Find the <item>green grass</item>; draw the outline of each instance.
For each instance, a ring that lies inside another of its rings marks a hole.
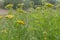
[[[3,20],[0,20],[1,24],[0,22],[0,40],[60,40],[60,10],[58,9],[46,8],[46,10],[43,6],[43,8],[38,10],[36,9],[31,9],[31,12],[23,12],[19,11],[21,12],[14,11],[16,12],[12,13],[14,16],[14,18],[12,19],[6,19],[4,16],[4,21],[5,19],[4,23]],[[23,20],[25,23],[25,25],[19,24],[16,22],[18,20]]]

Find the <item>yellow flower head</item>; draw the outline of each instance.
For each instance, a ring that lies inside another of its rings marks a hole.
[[[8,4],[8,6],[7,4],[5,8],[12,8],[13,6],[13,4]]]
[[[17,10],[16,8],[17,12],[24,13],[24,10],[17,8]]]
[[[0,20],[2,17],[3,16],[0,16]]]
[[[17,20],[17,23],[21,24],[25,24],[24,21],[20,20]]]
[[[14,17],[14,15],[9,15],[5,16],[5,17],[10,19]]]
[[[52,4],[50,4],[48,3],[46,6],[51,7],[55,6]]]

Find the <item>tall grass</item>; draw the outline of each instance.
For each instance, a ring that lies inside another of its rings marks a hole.
[[[9,12],[10,13],[12,13],[7,15],[12,15],[13,16],[14,14],[14,17],[8,16],[9,17],[3,16],[4,17],[0,19],[0,40],[60,40],[60,11],[57,7],[56,9],[45,7],[38,7],[35,9],[28,9],[32,11],[28,12],[27,12],[24,10],[18,9],[20,10],[16,11],[17,10]],[[18,19],[20,22],[17,22]]]

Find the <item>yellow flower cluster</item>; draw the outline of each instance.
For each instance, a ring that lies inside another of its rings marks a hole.
[[[0,16],[0,20],[2,17],[4,16]]]
[[[24,26],[25,22],[21,20],[17,20],[17,23],[22,24],[23,24]]]
[[[5,18],[10,19],[14,18],[14,15],[6,15]],[[21,20],[20,20],[15,21],[19,24],[23,24],[24,26],[25,22]],[[4,16],[0,16],[0,20],[2,17]],[[2,32],[3,32],[3,31],[2,30]]]
[[[52,7],[55,5],[49,3],[45,6]]]
[[[15,16],[13,15],[7,15],[4,17],[11,19]]]
[[[17,8],[17,10],[16,8],[17,12],[24,13],[24,10]]]
[[[12,8],[13,6],[13,4],[9,4],[4,7],[6,8]]]

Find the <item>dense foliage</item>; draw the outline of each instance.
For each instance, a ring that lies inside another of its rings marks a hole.
[[[23,10],[22,7],[20,7],[15,10],[12,9],[13,5],[14,4],[9,4],[5,7],[9,9],[9,10],[8,14],[4,16],[0,16],[0,40],[60,40],[60,8],[56,7],[56,9],[52,9],[52,7],[56,6],[51,4],[49,4],[49,3],[41,7],[37,7],[36,9],[30,8],[29,10],[31,11],[28,12]],[[20,6],[21,6],[21,5],[20,4]]]

